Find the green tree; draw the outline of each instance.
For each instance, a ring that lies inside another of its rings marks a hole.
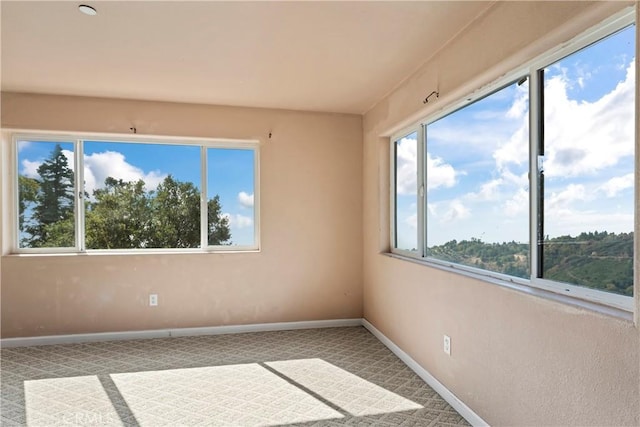
[[[229,219],[222,215],[222,207],[221,207],[219,195],[215,195],[213,199],[208,200],[208,241],[209,245],[220,245],[231,244],[231,234],[229,226]]]
[[[74,190],[74,174],[60,145],[56,144],[49,158],[44,161],[37,169],[39,188],[35,200],[35,204],[31,224],[25,226],[25,231],[30,235],[23,240],[29,247],[47,247],[58,246],[63,247],[74,246],[74,234],[73,227],[63,226],[57,226],[58,221],[64,223],[73,220],[75,195]]]
[[[25,213],[27,209],[34,206],[37,201],[38,192],[40,188],[40,184],[38,180],[21,175],[18,178],[19,210],[19,218],[20,230],[21,232],[25,231],[26,224]]]
[[[170,174],[159,185],[155,191],[146,191],[142,180],[127,182],[110,177],[106,179],[104,188],[93,190],[93,200],[87,201],[86,216],[86,240],[88,249],[171,248],[200,248],[200,191],[193,183],[177,181]],[[228,219],[221,215],[220,197],[216,196],[208,201],[209,233],[209,244],[227,244],[231,237]]]
[[[195,248],[200,247],[200,191],[192,182],[179,182],[169,174],[158,187],[151,201],[151,206],[153,221],[153,236],[151,242],[151,247],[170,248]],[[208,241],[210,245],[218,245],[229,244],[231,236],[228,218],[222,216],[219,195],[207,201],[208,217]]]
[[[193,183],[176,181],[170,174],[159,185],[151,200],[152,224],[153,233],[151,239],[150,246],[160,248],[195,248],[200,247],[200,192]]]
[[[634,237],[633,232],[618,234],[606,231],[581,232],[577,237],[565,235],[552,238],[546,237],[544,241],[544,278],[595,289],[601,289],[623,295],[633,296],[633,257]],[[429,256],[448,261],[489,270],[527,279],[530,275],[529,270],[529,244],[513,242],[493,243],[486,243],[476,238],[459,241],[454,240],[429,248]]]
[[[74,229],[75,225],[74,216],[69,216],[69,217],[47,225],[44,228],[47,239],[45,247],[68,247],[74,245],[73,238],[75,231]]]
[[[93,190],[94,200],[87,201],[86,218],[86,244],[88,249],[126,249],[147,247],[151,236],[151,208],[149,198],[144,188],[144,181],[140,180],[129,182],[108,177],[105,181],[104,188]]]

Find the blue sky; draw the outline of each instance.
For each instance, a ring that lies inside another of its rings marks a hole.
[[[200,147],[187,145],[143,144],[100,142],[84,141],[84,173],[86,191],[92,194],[93,190],[103,186],[105,178],[109,176],[127,181],[143,179],[148,190],[153,190],[169,174],[178,180],[192,183],[200,189]],[[254,245],[254,154],[253,150],[235,149],[218,149],[208,148],[208,171],[207,182],[209,199],[219,194],[223,213],[229,217],[233,244],[240,245]],[[21,174],[35,177],[37,168],[50,154],[56,143],[21,143],[19,147],[19,166]],[[73,150],[73,143],[60,143],[72,166]]]
[[[549,66],[545,70],[545,233],[551,237],[588,231],[629,232],[633,230],[633,195],[635,51],[635,26],[629,28]],[[487,242],[517,241],[528,242],[529,219],[528,145],[528,82],[521,85],[513,84],[465,108],[427,125],[427,246],[438,245],[454,239],[478,238]],[[415,135],[409,135],[398,142],[398,202],[397,209],[398,247],[409,250],[416,247],[416,214],[415,179],[417,142]]]

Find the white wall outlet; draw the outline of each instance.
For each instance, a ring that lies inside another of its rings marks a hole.
[[[150,294],[149,297],[149,306],[158,306],[158,295],[156,294]]]
[[[443,345],[443,349],[446,354],[450,356],[451,354],[451,339],[449,336],[445,335],[444,336]]]

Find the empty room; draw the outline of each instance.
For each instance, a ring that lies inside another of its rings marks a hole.
[[[1,426],[350,426],[640,426],[640,244],[637,240],[639,193],[637,49],[638,1],[0,1],[0,310]]]

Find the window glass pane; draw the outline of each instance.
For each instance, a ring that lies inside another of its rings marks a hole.
[[[233,149],[211,148],[207,150],[208,161],[207,187],[208,209],[208,245],[225,245],[252,246],[256,244],[254,235],[255,225],[254,189],[255,175],[254,163],[255,159],[255,151],[251,149]]]
[[[542,277],[550,279],[629,296],[633,295],[634,167],[635,27],[631,26],[544,69],[544,184],[542,190],[544,197],[542,241]]]
[[[515,83],[426,126],[427,248],[427,255],[432,258],[524,278],[530,277],[529,261],[528,120],[528,81]]]
[[[69,142],[17,141],[18,156],[19,240],[19,248],[75,247],[75,219],[74,144]]]
[[[417,137],[417,133],[414,132],[394,142],[395,172],[395,240],[394,247],[415,252],[418,250],[418,232],[417,228],[418,210],[417,203],[418,199],[417,174],[417,149],[418,145]]]
[[[196,248],[201,246],[200,215],[200,146],[87,141],[84,145],[85,221],[87,249],[181,248]]]

